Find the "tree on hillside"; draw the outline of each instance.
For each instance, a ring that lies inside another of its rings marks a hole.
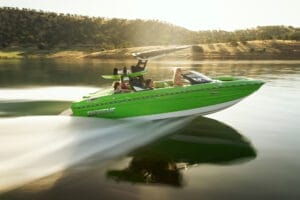
[[[156,45],[196,44],[202,43],[233,42],[255,40],[268,40],[273,39],[290,40],[300,40],[300,33],[299,28],[280,26],[261,26],[254,29],[239,30],[232,32],[219,30],[205,31],[193,31],[171,24],[155,20],[144,20],[108,19],[58,13],[38,11],[27,9],[22,9],[3,7],[0,10],[0,47],[17,46],[25,47],[30,46],[35,46],[40,49],[51,48],[85,47],[89,46],[94,47],[99,47],[106,49],[118,48],[135,46]]]

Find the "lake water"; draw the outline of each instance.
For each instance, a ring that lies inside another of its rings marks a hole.
[[[32,60],[1,60],[0,68],[0,199],[63,199],[221,199],[300,199],[300,172],[300,61],[150,61],[147,76],[157,80],[171,78],[173,67],[191,68],[211,76],[226,75],[245,76],[263,80],[267,82],[261,89],[233,107],[205,117],[172,119],[142,122],[126,122],[113,120],[65,116],[59,114],[69,107],[71,102],[90,92],[111,87],[110,81],[101,79],[100,74],[110,74],[114,67],[130,66],[135,61],[98,61],[88,60],[84,61]]]

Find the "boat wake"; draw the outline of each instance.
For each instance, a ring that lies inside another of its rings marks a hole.
[[[70,86],[58,86],[54,87],[47,87],[25,88],[7,88],[9,89],[1,88],[0,91],[1,94],[0,101],[10,101],[10,102],[23,100],[32,101],[36,100],[41,101],[50,101],[48,100],[57,101],[73,101],[78,99],[85,95],[87,94],[85,93],[91,93],[96,91],[100,89],[100,88],[93,87],[89,87],[77,86],[78,87]]]
[[[31,116],[29,117],[3,118],[0,121],[1,132],[0,137],[0,142],[1,150],[0,155],[1,159],[0,164],[0,192],[4,192],[21,186],[25,184],[41,178],[64,170],[69,167],[79,163],[92,156],[97,156],[97,160],[103,161],[107,159],[112,159],[116,157],[127,153],[132,150],[178,129],[193,119],[191,118],[170,119],[157,121],[137,121],[139,122],[115,120],[84,118],[64,116]]]
[[[57,86],[55,87],[47,87],[25,88],[4,88],[0,89],[0,117],[14,117],[18,116],[39,115],[57,115],[62,113],[64,115],[70,115],[73,113],[66,109],[70,107],[72,101],[78,100],[88,92],[90,95],[96,91],[107,92],[107,88],[86,87],[80,86],[73,87],[69,86]]]

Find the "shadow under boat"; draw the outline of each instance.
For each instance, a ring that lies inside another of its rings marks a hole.
[[[160,184],[164,184],[177,187],[183,187],[183,176],[181,171],[200,164],[214,164],[221,165],[236,164],[248,161],[256,157],[256,152],[248,139],[247,139],[231,127],[216,120],[202,117],[198,117],[179,130],[172,134],[148,145],[142,147],[128,154],[128,156],[132,158],[129,164],[125,169],[117,170],[109,170],[106,175],[110,178],[118,182],[123,181],[134,183]]]

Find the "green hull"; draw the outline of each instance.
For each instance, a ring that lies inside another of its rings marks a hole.
[[[205,114],[212,113],[230,106],[256,91],[264,84],[262,81],[249,79],[242,79],[222,80],[222,78],[218,78],[219,80],[215,82],[178,87],[170,87],[129,93],[113,94],[98,94],[96,93],[78,102],[74,102],[71,107],[74,116],[85,116],[116,119],[120,118],[149,117],[149,119],[154,119],[183,116],[197,114]]]

